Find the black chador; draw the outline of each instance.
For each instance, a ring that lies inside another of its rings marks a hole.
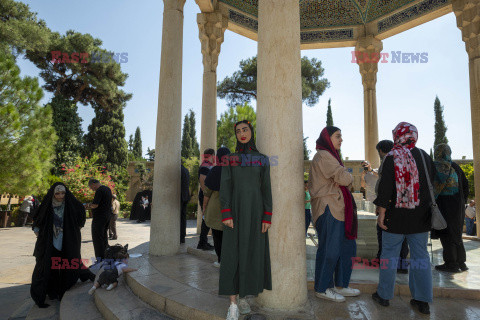
[[[36,264],[32,276],[31,297],[39,307],[44,308],[50,306],[44,302],[47,294],[52,299],[61,300],[65,292],[75,284],[79,278],[83,281],[94,279],[94,275],[82,262],[80,250],[81,246],[81,234],[80,229],[85,225],[86,214],[83,206],[68,189],[64,184],[57,182],[49,189],[33,219],[33,228],[38,234],[33,255],[36,259]],[[59,201],[55,198],[54,193],[65,193],[64,201]]]

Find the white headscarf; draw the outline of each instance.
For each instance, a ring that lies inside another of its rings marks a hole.
[[[54,190],[54,196],[52,198],[52,205],[53,207],[57,207],[61,206],[64,202],[65,201],[57,201],[55,197],[55,194],[59,192],[66,192],[66,189],[64,185],[60,185],[60,184],[56,186]]]

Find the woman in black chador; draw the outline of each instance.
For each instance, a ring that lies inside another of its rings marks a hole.
[[[45,303],[46,294],[51,299],[61,300],[65,292],[75,284],[79,278],[84,282],[89,279],[93,281],[95,277],[82,262],[80,253],[81,241],[81,234],[80,229],[85,225],[86,214],[83,206],[66,187],[63,183],[57,182],[49,189],[33,219],[33,229],[37,237],[34,253],[36,264],[32,276],[31,297],[41,309],[50,306]]]

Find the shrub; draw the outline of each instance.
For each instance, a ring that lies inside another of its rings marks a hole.
[[[189,220],[196,219],[197,215],[197,203],[188,203],[187,206],[187,210],[186,219]]]
[[[120,216],[122,216],[124,218],[129,218],[130,216],[131,211],[132,207],[132,202],[126,201],[122,202],[120,202]]]
[[[464,172],[468,181],[469,187],[469,198],[474,198],[475,196],[474,176],[474,169],[473,164],[469,163],[471,164],[460,165],[461,168]]]

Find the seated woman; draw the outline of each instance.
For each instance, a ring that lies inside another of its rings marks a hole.
[[[95,275],[82,263],[80,251],[81,245],[81,234],[80,229],[85,225],[86,215],[84,207],[66,187],[63,183],[57,182],[49,189],[33,219],[33,229],[37,237],[34,252],[36,259],[36,264],[33,272],[30,292],[32,298],[41,309],[50,306],[44,302],[47,294],[51,300],[56,299],[61,300],[65,292],[75,284],[79,278],[83,281],[95,279]]]
[[[355,203],[348,187],[353,181],[353,177],[343,165],[339,153],[343,139],[339,127],[329,126],[322,130],[321,134],[317,141],[317,152],[313,159],[310,167],[309,182],[309,188],[311,199],[313,220],[318,236],[318,246],[316,258],[315,277],[315,293],[317,297],[337,302],[344,302],[346,297],[359,296],[360,290],[348,287],[352,271],[352,257],[356,257],[357,220]]]

